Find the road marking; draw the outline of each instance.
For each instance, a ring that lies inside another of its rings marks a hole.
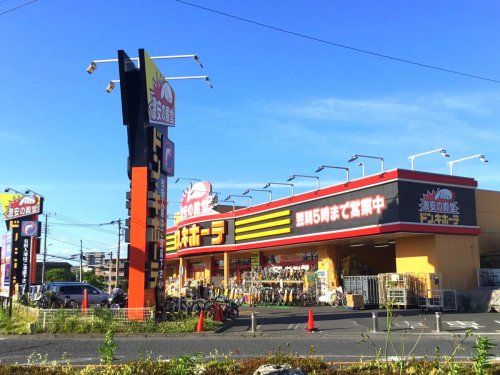
[[[446,322],[450,327],[455,328],[462,328],[464,329],[469,328],[476,329],[483,328],[486,326],[481,326],[474,321],[448,321]]]
[[[402,323],[397,323],[396,321],[395,325],[396,327],[401,328],[414,329],[421,328],[421,329],[425,328],[425,326],[422,322],[416,321],[405,321]]]
[[[496,323],[500,324],[500,321],[495,320]]]

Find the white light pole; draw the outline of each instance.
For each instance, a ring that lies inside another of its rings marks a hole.
[[[316,170],[315,172],[318,173],[322,171],[326,168],[335,169],[345,170],[346,172],[346,177],[348,182],[350,179],[350,172],[348,167],[344,167],[327,165],[320,165]]]
[[[354,154],[348,161],[348,162],[352,162],[358,159],[359,158],[363,158],[376,159],[381,161],[381,173],[384,173],[384,158],[377,156],[373,156],[357,154]]]
[[[365,162],[361,162],[358,164],[356,165],[362,167],[362,177],[365,177]]]
[[[296,177],[309,178],[316,179],[317,183],[317,190],[321,189],[320,188],[320,181],[319,177],[315,176],[303,175],[298,174],[294,174],[289,177],[287,181],[291,181],[295,179]]]
[[[189,54],[187,55],[173,55],[155,56],[151,57],[152,60],[173,59],[191,58],[200,65],[201,69],[203,66],[200,60],[198,55],[194,54]],[[112,59],[100,59],[91,61],[90,65],[86,68],[87,73],[92,74],[97,68],[97,64],[106,63],[111,63],[118,62],[117,57]],[[139,58],[135,57],[130,59],[130,60],[139,62]]]
[[[450,156],[446,151],[444,148],[441,148],[437,149],[409,156],[408,159],[410,160],[411,166],[411,170],[414,170],[414,162],[415,158],[426,155],[434,153],[439,153],[444,157],[450,157]]]
[[[272,200],[272,192],[271,190],[263,189],[247,189],[241,194],[246,195],[251,191],[260,192],[265,192],[269,194],[269,202],[273,201]]]
[[[12,188],[8,187],[3,190],[6,192],[11,192],[11,191],[21,195],[26,195],[21,192]]]
[[[204,75],[200,75],[198,76],[179,76],[165,77],[166,82],[167,81],[178,80],[182,80],[201,79],[205,81],[206,81],[209,86],[209,87],[213,89],[213,86],[209,76]],[[110,80],[105,90],[107,93],[111,93],[114,89],[116,85],[120,83],[120,80],[116,79],[112,80]]]
[[[239,195],[231,194],[227,196],[227,199],[231,199],[229,198],[233,197],[248,198],[249,200],[249,204],[251,207],[252,203],[252,199],[253,197],[249,195]]]
[[[232,203],[232,206],[234,212],[235,210],[235,202],[236,201],[232,200],[227,199],[230,197],[225,197],[227,198],[222,201]]]
[[[294,184],[290,183],[271,182],[270,182],[267,182],[263,189],[265,189],[271,186],[272,185],[283,185],[290,186],[291,188],[291,195],[294,196]]]
[[[194,182],[192,181],[198,182],[202,181],[200,179],[192,178],[181,177],[177,177],[174,182],[174,183],[178,183],[180,180],[184,180]]]
[[[464,161],[472,159],[478,159],[484,163],[487,163],[488,161],[483,154],[476,154],[471,156],[470,156],[455,160],[447,162],[447,163],[450,167],[450,175],[453,175],[453,168],[454,164]]]

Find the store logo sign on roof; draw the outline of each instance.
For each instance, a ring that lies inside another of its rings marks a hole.
[[[201,181],[193,184],[185,191],[182,197],[180,210],[181,214],[181,221],[189,218],[198,216],[219,213],[213,209],[217,202],[216,197],[212,192],[212,186],[210,182],[206,181]]]

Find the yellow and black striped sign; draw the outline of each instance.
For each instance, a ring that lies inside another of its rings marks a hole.
[[[238,220],[235,221],[235,240],[238,241],[274,236],[291,232],[291,210],[283,210],[279,211]]]
[[[175,238],[175,234],[170,234],[166,236],[166,252],[175,252],[176,250]]]

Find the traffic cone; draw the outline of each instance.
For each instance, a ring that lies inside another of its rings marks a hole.
[[[83,312],[87,312],[86,311],[88,307],[88,293],[87,289],[84,289],[83,293],[83,297],[82,301],[81,308]]]
[[[307,327],[305,330],[305,331],[310,332],[316,331],[319,329],[315,326],[312,309],[310,308],[309,307],[308,318],[308,322]]]
[[[203,332],[204,330],[204,318],[203,311],[200,311],[199,318],[195,332]]]

